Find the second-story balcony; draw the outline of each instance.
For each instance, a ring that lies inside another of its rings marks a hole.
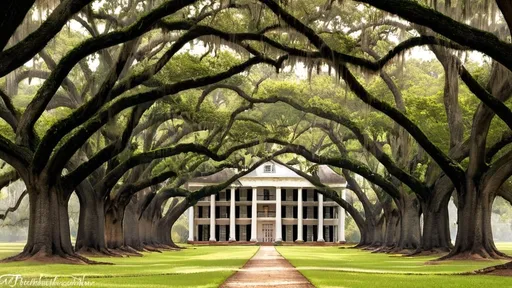
[[[269,218],[273,218],[276,217],[276,212],[274,211],[258,211],[257,213],[257,217]]]

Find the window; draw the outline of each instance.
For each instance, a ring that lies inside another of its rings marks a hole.
[[[314,191],[312,190],[308,190],[307,192],[307,196],[306,201],[314,201]]]
[[[287,191],[286,189],[286,201],[293,201],[293,195],[294,191],[292,189],[288,189]]]
[[[333,219],[333,215],[332,210],[333,212],[333,207],[324,207],[324,219]]]
[[[306,241],[314,241],[314,237],[312,236],[314,236],[313,229],[314,227],[311,225],[307,225],[307,234]]]
[[[220,226],[219,227],[219,241],[227,241],[227,231],[226,226],[222,225]]]
[[[247,208],[249,207],[245,206],[240,206],[240,218],[245,218],[249,217],[247,215]]]
[[[308,207],[307,208],[307,219],[315,219],[314,214],[314,207],[310,206]]]
[[[210,226],[208,225],[201,225],[202,227],[202,236],[203,234],[202,240],[204,241],[208,241],[209,239]]]
[[[324,226],[324,231],[323,229],[324,235],[324,239],[326,242],[330,242],[331,238],[330,231],[330,226]]]
[[[264,165],[264,173],[275,173],[275,166],[272,164],[268,164]]]
[[[243,240],[247,239],[247,231],[246,233],[247,226],[245,225],[240,225],[240,237],[239,241],[243,241]]]
[[[293,226],[291,225],[286,225],[285,228],[285,241],[294,241],[293,236]]]
[[[210,207],[207,206],[203,206],[202,209],[201,213],[202,212],[201,218],[210,218]]]
[[[228,208],[229,207],[221,206],[220,209],[220,217],[218,218],[229,218],[228,211],[227,207]]]
[[[270,190],[268,189],[264,189],[264,199],[262,200],[270,200]]]
[[[285,216],[287,216],[284,218],[293,218],[293,209],[292,209],[293,207],[292,206],[288,206],[288,207],[285,212]]]

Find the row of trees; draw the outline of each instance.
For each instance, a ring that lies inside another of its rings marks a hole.
[[[2,179],[3,186],[19,178],[25,183],[30,205],[28,241],[23,253],[8,260],[40,259],[90,263],[84,254],[135,254],[139,251],[176,248],[170,237],[170,229],[182,213],[201,198],[218,192],[271,157],[303,164],[302,169],[287,165],[345,208],[361,231],[361,246],[384,251],[414,252],[451,251],[445,258],[506,258],[494,245],[491,224],[492,203],[498,195],[510,201],[512,197],[507,181],[512,174],[511,113],[507,100],[512,95],[509,16],[508,1],[430,1],[423,3],[406,0],[336,2],[332,1],[185,1],[20,1],[0,25],[7,34],[0,35],[0,71],[2,91],[0,158],[8,164]],[[314,164],[324,164],[339,168],[362,207],[346,201],[314,177]],[[192,192],[181,188],[191,177],[213,174],[228,167],[242,171],[224,183]],[[68,202],[73,192],[80,198],[80,215],[77,239],[74,248],[69,237]],[[458,208],[458,231],[455,245],[451,245],[447,204],[453,194]],[[425,46],[441,65],[405,61],[405,52],[425,53],[416,46]],[[374,195],[364,192],[353,173],[370,181]],[[488,64],[467,61],[476,50]],[[298,72],[303,62],[307,70]]]

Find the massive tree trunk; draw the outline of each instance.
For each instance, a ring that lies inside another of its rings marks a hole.
[[[158,217],[153,213],[155,213],[151,206],[143,213],[143,214],[139,221],[139,232],[141,236],[141,239],[145,249],[151,251],[159,251],[158,248],[166,248],[161,246],[158,241],[155,236],[155,232],[160,228],[156,226],[158,222]]]
[[[385,240],[385,233],[386,219],[384,215],[382,215],[377,221],[375,227],[375,229],[373,235],[373,241],[370,246],[373,247],[380,247],[384,244]]]
[[[185,199],[175,205],[171,205],[171,208],[159,222],[158,225],[159,229],[156,232],[155,236],[159,243],[172,248],[176,248],[180,249],[180,247],[173,242],[171,235],[171,231],[173,226],[179,218],[192,204],[186,199]]]
[[[400,228],[401,230],[400,221],[400,215],[397,209],[393,209],[386,217],[385,234],[385,241],[383,247],[385,249],[392,249],[396,247],[397,247],[400,235]]]
[[[105,221],[104,206],[105,204],[102,198],[96,196],[95,192],[88,189],[86,190],[77,189],[77,193],[80,203],[80,214],[78,230],[75,248],[76,251],[82,254],[101,255],[105,255],[114,256],[114,254],[108,250],[105,240]]]
[[[469,163],[463,184],[457,187],[458,205],[458,231],[454,249],[446,256],[440,259],[465,259],[500,258],[508,256],[498,251],[494,244],[491,223],[492,204],[497,190],[502,183],[496,183],[491,176],[502,173],[508,174],[508,172],[501,172],[498,165],[509,162],[506,158],[497,160],[490,165],[486,164],[486,146],[488,133],[491,126],[491,122],[496,113],[487,106],[480,104],[473,118],[473,124],[471,132],[470,143]],[[493,68],[488,86],[488,90],[500,100],[505,101],[509,99],[512,91],[511,72],[499,64],[494,63]]]
[[[417,252],[421,253],[425,252],[430,253],[449,252],[453,245],[451,242],[449,224],[448,205],[451,195],[451,193],[443,198],[440,203],[437,203],[433,200],[422,204],[423,218],[423,229],[421,245]]]
[[[134,249],[138,251],[143,251],[144,249],[143,244],[141,238],[139,218],[138,207],[138,203],[136,200],[137,196],[134,196],[126,208],[125,211],[123,223],[124,228],[124,237],[125,245]]]
[[[32,260],[51,263],[88,264],[96,263],[75,253],[71,242],[70,235],[68,208],[69,195],[57,187],[51,187],[44,182],[45,177],[32,177],[33,182],[26,182],[26,188],[29,194],[29,226],[28,239],[23,251],[18,255],[6,259],[3,261],[13,261]]]
[[[124,217],[125,207],[119,207],[115,205],[111,205],[107,204],[105,211],[105,236],[107,248],[118,254],[132,256],[142,256],[134,249],[125,245],[124,236],[124,230],[123,223]],[[134,229],[130,227],[129,229]]]
[[[365,219],[364,226],[360,230],[361,238],[356,248],[370,249],[374,249],[379,247],[383,245],[384,241],[384,237],[385,217],[383,216],[378,219]]]
[[[475,179],[468,179],[465,193],[459,193],[458,198],[458,230],[454,248],[449,254],[441,259],[480,259],[491,258],[498,259],[508,256],[498,251],[493,241],[491,221],[492,205],[494,198],[490,193],[486,193],[484,188],[486,184],[479,181],[472,181]]]
[[[360,228],[360,240],[358,244],[355,248],[360,248],[364,249],[368,247],[372,244],[374,240],[374,236],[375,226],[369,220],[365,220],[364,226]]]
[[[398,207],[400,212],[400,236],[397,247],[395,249],[396,252],[401,252],[405,250],[409,251],[412,250],[414,251],[420,247],[421,241],[420,216],[421,212],[421,206],[417,198],[413,193],[409,194],[403,193],[403,197],[398,201],[399,203]]]

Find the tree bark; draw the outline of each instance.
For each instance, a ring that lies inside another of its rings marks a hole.
[[[125,245],[130,247],[138,251],[142,252],[144,249],[141,238],[139,218],[137,212],[138,204],[135,199],[132,199],[126,208],[124,218],[123,226],[125,227],[124,232],[124,237]],[[137,198],[136,194],[133,198]]]
[[[89,190],[87,191],[77,192],[80,203],[80,216],[77,237],[75,246],[75,250],[81,254],[89,255],[102,255],[115,256],[115,254],[108,250],[105,239],[105,225],[104,200],[101,198],[96,196],[94,192]]]
[[[489,193],[485,193],[484,189],[485,185],[476,179],[468,179],[465,193],[459,193],[458,198],[458,230],[454,248],[449,254],[439,259],[441,260],[448,259],[485,259],[490,258],[497,259],[509,257],[498,251],[493,241],[491,221],[492,205],[494,198]]]
[[[380,247],[378,247],[372,252],[388,252],[393,250],[398,245],[398,241],[400,236],[400,217],[399,212],[391,198],[381,199],[382,206],[384,213],[382,218],[383,222],[382,227],[382,237],[383,241]]]
[[[399,252],[405,250],[415,250],[419,248],[421,243],[420,216],[421,206],[417,198],[414,194],[408,194],[404,193],[403,197],[398,201],[399,203],[398,207],[400,212],[400,237],[398,242],[398,246],[394,249]]]
[[[171,235],[171,231],[173,226],[181,215],[191,206],[191,204],[186,197],[184,200],[175,205],[172,210],[168,211],[163,218],[159,221],[158,226],[157,235],[155,235],[157,240],[162,244],[169,247],[176,248],[180,249],[180,247],[173,242]]]
[[[125,207],[119,207],[112,205],[107,204],[105,211],[105,236],[106,244],[108,249],[112,249],[114,253],[130,256],[143,256],[134,249],[125,245],[124,236],[124,230],[123,223],[124,217]]]
[[[32,177],[31,182],[26,182],[27,191],[29,192],[29,226],[28,239],[23,252],[18,255],[2,260],[5,262],[14,261],[33,260],[41,262],[56,263],[81,264],[91,264],[95,262],[79,255],[74,252],[70,237],[68,206],[69,195],[65,195],[58,187],[51,187],[44,182],[45,177]]]
[[[432,201],[428,203],[423,203],[423,231],[421,241],[421,246],[417,253],[419,254],[430,253],[449,252],[453,246],[451,242],[449,224],[448,205],[451,194],[444,198],[440,204],[438,205]]]

